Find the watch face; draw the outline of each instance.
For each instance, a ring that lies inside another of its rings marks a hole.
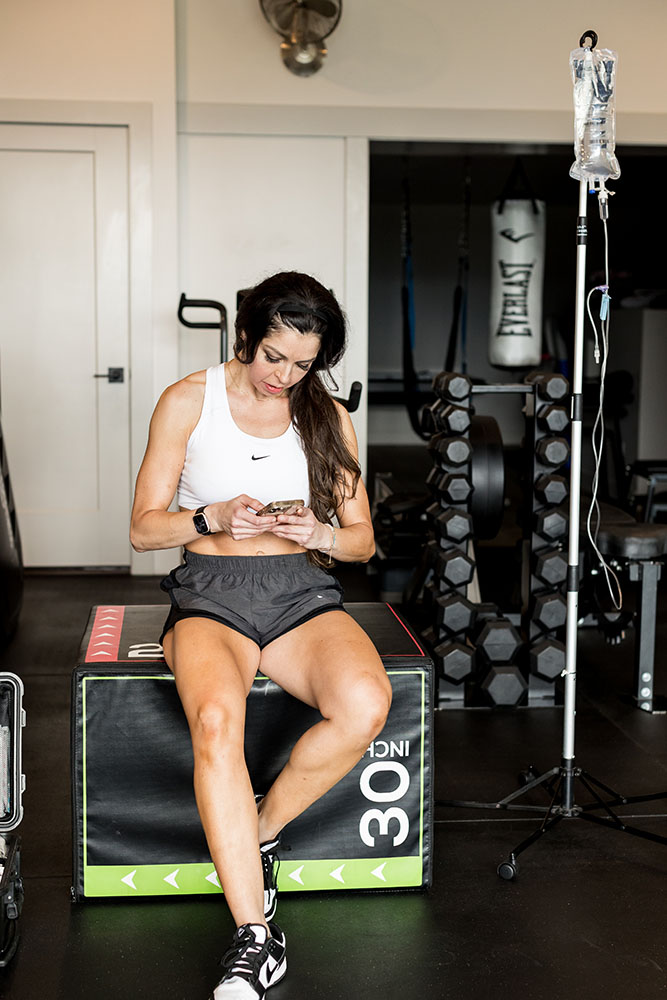
[[[202,513],[197,513],[193,515],[193,520],[196,531],[200,534],[206,535],[211,533],[206,516]]]

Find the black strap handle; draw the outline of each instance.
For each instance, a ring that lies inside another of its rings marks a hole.
[[[349,395],[347,398],[337,397],[332,397],[337,401],[343,405],[350,413],[354,412],[358,409],[362,391],[362,384],[358,381],[354,381],[351,386]]]
[[[220,329],[220,362],[226,362],[227,346],[227,311],[225,306],[216,300],[202,299],[188,299],[183,292],[180,297],[178,308],[178,319],[185,327],[200,329]],[[202,321],[196,322],[185,318],[184,313],[185,308],[208,308],[217,309],[221,315],[219,321]]]

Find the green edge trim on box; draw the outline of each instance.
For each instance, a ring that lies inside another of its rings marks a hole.
[[[301,891],[368,889],[391,889],[423,886],[423,866],[421,857],[393,857],[366,859],[334,859],[281,862],[277,886],[281,892]],[[212,862],[175,865],[139,865],[133,868],[127,865],[86,866],[83,871],[86,897],[162,895],[218,894],[222,893]]]
[[[355,889],[391,889],[423,886],[423,876],[425,712],[426,678],[422,669],[389,669],[386,673],[394,675],[419,675],[421,680],[420,815],[419,855],[415,857],[394,857],[387,859],[310,860],[301,862],[282,863],[277,881],[280,891]],[[191,863],[178,866],[173,865],[103,866],[88,866],[87,861],[86,701],[86,685],[87,681],[116,680],[123,676],[135,679],[174,680],[164,674],[89,676],[83,679],[82,689],[83,734],[82,738],[83,782],[84,895],[89,896],[173,895],[222,893],[212,863]],[[339,872],[339,879],[331,872]]]

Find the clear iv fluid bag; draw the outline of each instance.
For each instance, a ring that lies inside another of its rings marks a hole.
[[[570,59],[574,89],[574,147],[576,159],[570,170],[570,176],[579,180],[602,180],[617,179],[620,175],[620,167],[615,154],[615,76],[617,53],[607,49],[578,48],[571,52]]]

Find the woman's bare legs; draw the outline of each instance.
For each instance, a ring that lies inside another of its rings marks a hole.
[[[264,924],[263,881],[259,852],[258,814],[244,756],[244,734],[246,699],[259,665],[260,654],[257,645],[246,637],[212,620],[199,617],[179,621],[164,640],[165,657],[175,677],[178,692],[189,724],[194,754],[194,783],[197,805],[211,856],[236,926],[246,923]]]
[[[258,844],[274,839],[284,826],[317,800],[355,766],[384,725],[391,701],[391,686],[374,645],[358,624],[344,612],[332,611],[312,619],[271,643],[261,652],[251,640],[210,619],[196,618],[180,620],[164,640],[165,657],[172,670],[191,731],[195,764],[195,796],[210,852],[235,923],[264,923],[263,882]],[[262,801],[258,815],[244,757],[245,701],[259,666],[263,672],[294,697],[318,709],[324,718],[299,738],[286,765]]]
[[[288,693],[320,711],[324,719],[309,729],[294,746],[288,762],[260,804],[259,833],[260,842],[271,840],[291,821],[332,787],[355,766],[384,726],[392,696],[390,683],[380,657],[368,636],[350,616],[341,611],[332,611],[318,616],[277,639],[262,650],[260,669]]]

